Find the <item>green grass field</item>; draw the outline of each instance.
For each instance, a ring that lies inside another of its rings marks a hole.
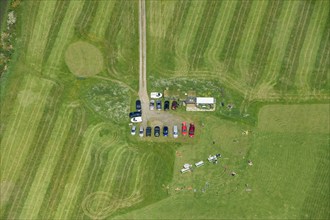
[[[221,1],[147,0],[147,64],[148,92],[167,88],[184,92],[195,90],[199,96],[214,96],[218,103],[216,112],[187,112],[182,108],[173,113],[196,124],[196,138],[181,137],[175,141],[171,138],[145,139],[130,135],[127,116],[138,94],[139,64],[139,19],[138,1],[72,1],[51,0],[47,1],[23,1],[14,10],[17,16],[15,31],[14,53],[7,71],[1,74],[0,173],[0,219],[278,219],[330,219],[330,196],[329,103],[330,4],[327,0],[309,1],[239,1],[227,0]],[[179,171],[184,163],[194,163],[219,152],[223,155],[218,164],[209,164],[182,175]],[[227,103],[235,107],[228,111]],[[248,160],[252,160],[254,165],[248,166]],[[12,10],[10,2],[7,9]],[[229,175],[234,171],[236,176]]]

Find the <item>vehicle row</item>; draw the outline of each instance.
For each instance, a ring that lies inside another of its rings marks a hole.
[[[160,100],[150,100],[149,107],[149,108],[151,111],[155,109],[156,106],[156,110],[162,110],[162,101]],[[170,101],[164,101],[164,111],[166,111],[170,109]],[[176,110],[178,106],[178,102],[176,101],[172,101],[171,105],[171,109],[174,110]]]
[[[162,128],[162,132],[160,126],[156,126],[154,127],[154,131],[153,133],[154,137],[159,137],[161,134],[165,137],[169,136],[169,130],[168,126],[163,126]],[[187,127],[186,122],[184,122],[182,123],[181,134],[185,137],[188,133],[190,137],[194,137],[195,127],[193,123],[190,123],[189,128],[189,134],[187,131]],[[177,138],[179,135],[179,130],[177,125],[174,125],[172,134],[174,138]],[[146,128],[145,135],[148,137],[152,136],[152,127],[149,126]],[[139,136],[142,137],[144,136],[144,130],[143,126],[140,126],[139,131]],[[136,134],[136,130],[137,128],[134,124],[131,129],[131,134],[134,135]]]

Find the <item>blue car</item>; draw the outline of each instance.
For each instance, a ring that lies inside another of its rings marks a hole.
[[[169,127],[165,126],[163,128],[163,136],[168,136],[168,128]]]
[[[140,112],[141,110],[141,101],[140,100],[136,100],[136,111]]]

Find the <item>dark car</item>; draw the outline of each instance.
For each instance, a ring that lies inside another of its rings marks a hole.
[[[130,112],[129,115],[130,118],[139,117],[141,117],[142,113],[141,115],[141,112],[135,111],[137,112]]]
[[[193,123],[190,123],[189,130],[189,135],[190,137],[194,137],[194,135],[195,127]]]
[[[162,109],[162,105],[161,100],[156,100],[156,108],[157,110],[161,110]]]
[[[140,112],[141,110],[141,101],[140,100],[136,100],[136,111]]]
[[[163,128],[163,136],[168,136],[168,128],[169,127],[165,126]]]
[[[171,109],[174,110],[176,110],[178,106],[178,105],[177,101],[173,101],[171,105]]]
[[[147,127],[146,130],[146,136],[151,136],[152,130],[152,128],[151,127]]]
[[[158,126],[157,125],[154,129],[154,135],[155,137],[159,137],[160,135],[160,127]]]
[[[169,110],[169,105],[170,105],[169,101],[165,101],[164,104],[164,109],[165,111]]]

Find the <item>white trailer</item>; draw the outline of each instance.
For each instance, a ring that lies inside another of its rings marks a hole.
[[[194,164],[196,165],[194,166],[199,167],[204,165],[204,162],[202,161],[200,161]]]

